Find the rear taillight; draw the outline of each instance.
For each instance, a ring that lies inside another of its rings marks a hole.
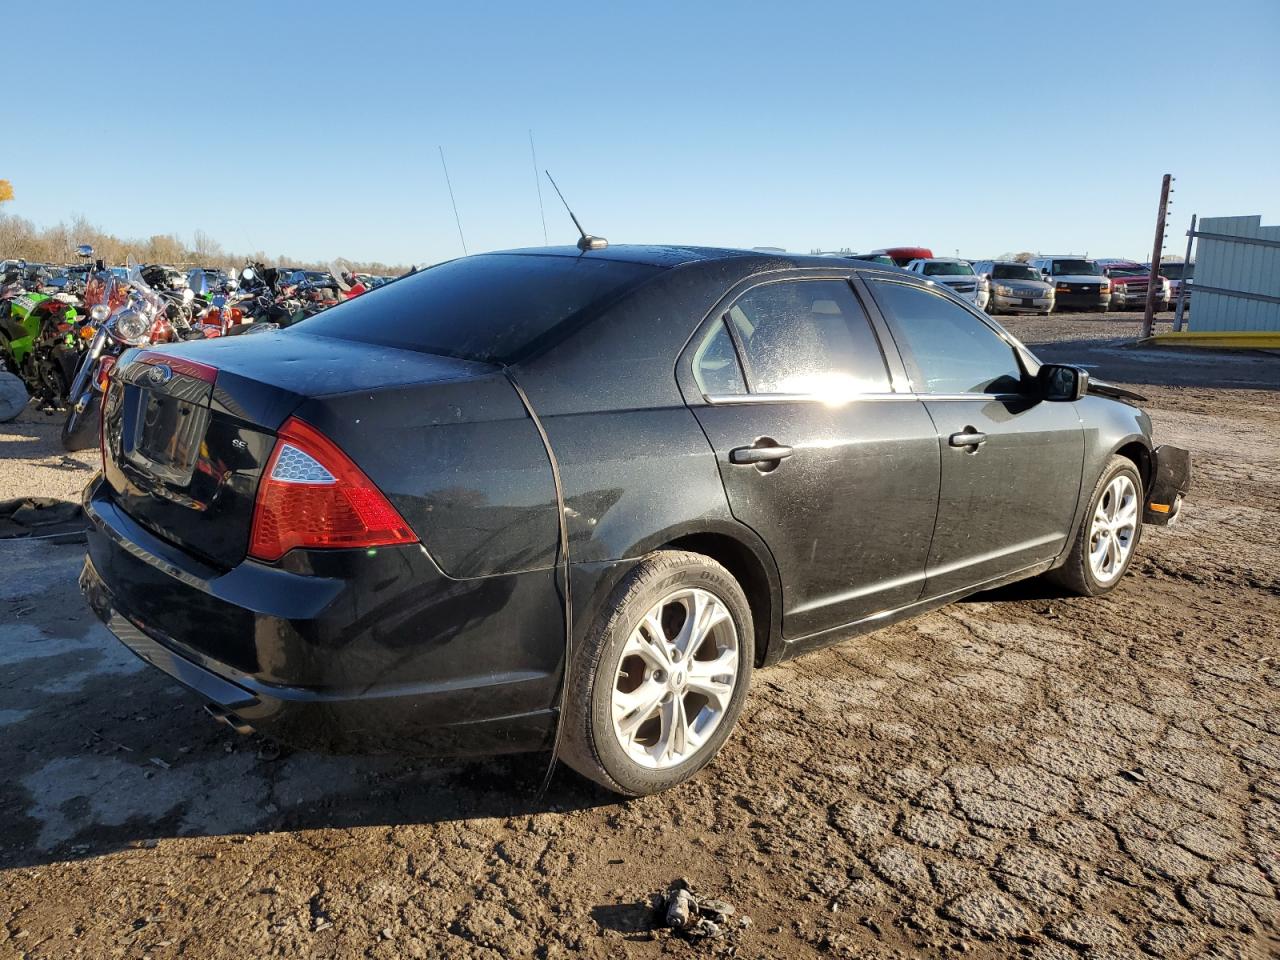
[[[418,542],[416,536],[394,507],[363,472],[337,446],[314,427],[296,418],[290,418],[281,428],[258,489],[248,554],[258,560],[275,561],[294,548],[367,548]]]

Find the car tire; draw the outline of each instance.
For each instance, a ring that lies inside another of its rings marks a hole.
[[[1050,579],[1073,593],[1093,597],[1108,593],[1117,585],[1129,568],[1140,542],[1143,526],[1142,520],[1145,500],[1142,478],[1133,461],[1118,454],[1111,457],[1092,491],[1087,508],[1065,564],[1047,574]],[[1112,532],[1114,545],[1123,552],[1112,569],[1100,569],[1096,558],[1102,539],[1099,535],[1102,515],[1115,516],[1128,513],[1125,491],[1132,496],[1132,530],[1126,544]]]
[[[661,549],[644,557],[613,591],[572,660],[566,692],[560,758],[579,773],[614,792],[632,797],[664,791],[692,777],[715,756],[733,729],[745,699],[754,661],[754,636],[751,610],[741,586],[723,566],[702,554]],[[705,597],[714,598],[722,615],[688,653],[673,661],[670,657],[696,597],[700,597],[708,617],[718,612]],[[732,677],[732,688],[721,692],[720,705],[693,689],[695,683],[713,683],[722,688],[726,677]],[[695,680],[693,673],[681,673],[683,662],[703,663],[702,673],[724,663],[726,672]],[[664,632],[665,658],[654,656],[654,624]],[[667,724],[673,716],[682,718],[687,710],[694,714],[688,725]],[[629,713],[614,713],[625,710],[632,697],[643,704]],[[705,740],[696,744],[698,722],[704,721]],[[736,650],[730,670],[726,650]],[[677,738],[684,742],[684,751],[673,746]],[[692,734],[694,744],[682,739]]]

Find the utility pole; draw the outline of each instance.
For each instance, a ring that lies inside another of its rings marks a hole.
[[[1193,214],[1191,220],[1190,228],[1187,233],[1187,247],[1183,265],[1175,314],[1174,331],[1179,332],[1183,329],[1184,310],[1188,293],[1188,271],[1192,255],[1192,248],[1196,230],[1197,215]]]
[[[1173,178],[1170,174],[1165,174],[1162,179],[1162,185],[1155,233],[1147,295],[1141,335],[1143,340],[1152,336],[1160,260],[1164,243],[1164,233],[1171,182]]]

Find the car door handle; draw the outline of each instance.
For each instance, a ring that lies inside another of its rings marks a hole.
[[[755,464],[775,462],[791,456],[794,452],[793,447],[782,445],[762,445],[735,448],[730,451],[729,458],[731,463],[738,464]]]
[[[955,433],[949,436],[949,446],[962,448],[982,446],[987,440],[987,434],[966,427],[964,432]]]

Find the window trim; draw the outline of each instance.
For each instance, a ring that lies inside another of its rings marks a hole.
[[[974,306],[947,290],[941,289],[946,286],[930,280],[923,283],[906,281],[890,276],[876,276],[866,279],[870,294],[874,300],[874,289],[872,282],[912,287],[959,307],[976,319],[1011,350],[1024,384],[1035,374],[1028,367],[1023,347]],[[912,395],[922,400],[954,401],[980,399],[1008,401],[1027,398],[1030,394],[1024,393],[974,391],[959,393],[936,394],[919,390],[912,376],[912,367],[918,368],[916,358],[909,348],[898,343],[896,335],[894,339],[906,369]],[[897,318],[881,309],[889,328],[891,337]]]

